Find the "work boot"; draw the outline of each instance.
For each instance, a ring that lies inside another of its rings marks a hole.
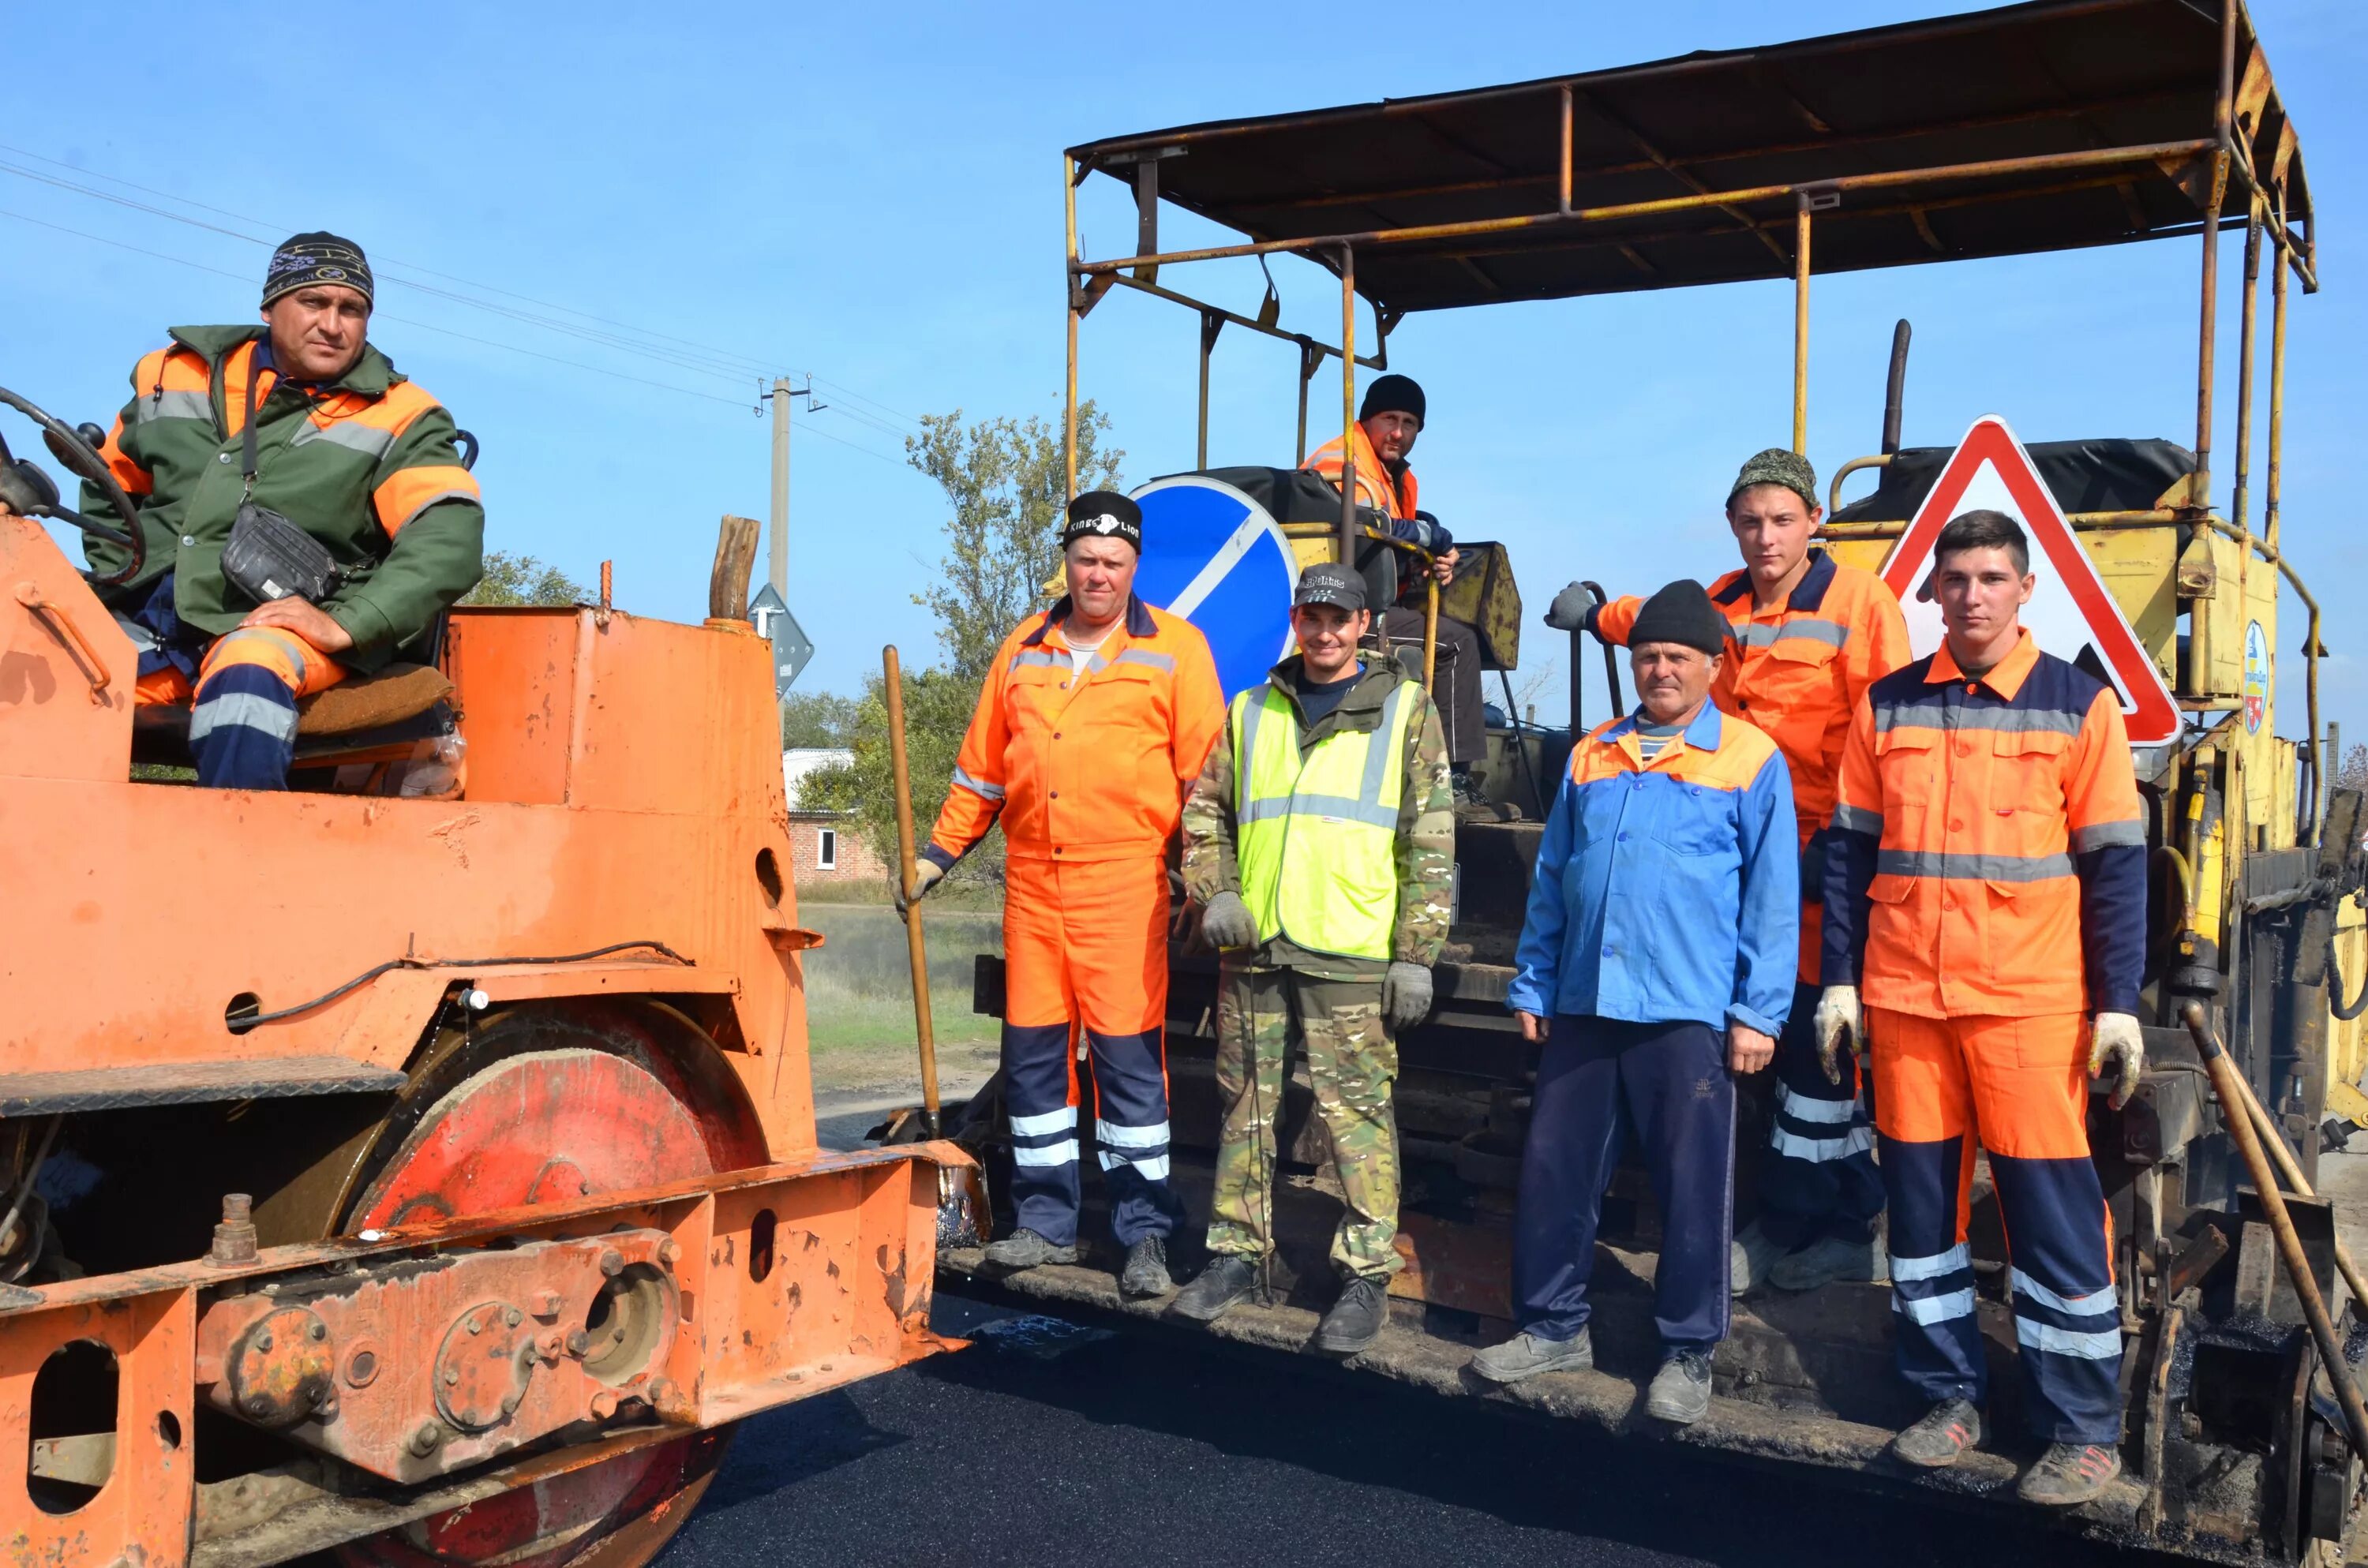
[[[1709,1353],[1696,1348],[1673,1352],[1663,1362],[1649,1388],[1646,1406],[1647,1414],[1656,1419],[1683,1426],[1700,1420],[1708,1411],[1712,1390],[1712,1366]]]
[[[1589,1369],[1594,1365],[1589,1329],[1583,1325],[1577,1335],[1566,1341],[1555,1341],[1525,1330],[1508,1342],[1478,1351],[1468,1363],[1474,1373],[1495,1383],[1511,1383],[1541,1372]]]
[[[1129,1249],[1120,1277],[1121,1294],[1125,1298],[1139,1300],[1167,1294],[1175,1288],[1167,1268],[1164,1238],[1158,1235],[1146,1235],[1137,1240]]]
[[[1260,1285],[1260,1271],[1256,1262],[1234,1254],[1214,1255],[1195,1279],[1180,1291],[1170,1309],[1177,1315],[1197,1323],[1208,1324],[1254,1293]]]
[[[2111,1445],[2055,1443],[2021,1478],[2017,1490],[2022,1501],[2047,1506],[2071,1506],[2096,1497],[2108,1483],[2119,1475],[2123,1467],[2117,1449]]]
[[[1017,1271],[1049,1264],[1075,1264],[1079,1254],[1074,1244],[1056,1244],[1034,1231],[1022,1227],[1003,1240],[992,1244],[985,1249],[985,1260],[999,1268]]]
[[[1349,1278],[1319,1325],[1315,1344],[1324,1352],[1353,1355],[1369,1347],[1378,1336],[1387,1319],[1386,1277],[1360,1277]]]
[[[1739,1298],[1767,1283],[1772,1267],[1787,1250],[1755,1220],[1733,1239],[1730,1253],[1730,1289],[1732,1296]]]
[[[1902,1461],[1921,1468],[1941,1469],[1953,1464],[1965,1450],[1980,1442],[1984,1434],[1980,1411],[1971,1401],[1949,1398],[1933,1405],[1924,1417],[1898,1434],[1892,1444],[1892,1453]]]
[[[1501,822],[1520,820],[1519,808],[1492,801],[1484,790],[1485,774],[1475,768],[1452,768],[1451,774],[1453,815],[1460,822]]]
[[[1837,1280],[1882,1282],[1889,1279],[1887,1256],[1884,1244],[1875,1238],[1860,1241],[1828,1235],[1798,1251],[1777,1257],[1767,1270],[1768,1282],[1780,1289],[1792,1291],[1812,1290]]]

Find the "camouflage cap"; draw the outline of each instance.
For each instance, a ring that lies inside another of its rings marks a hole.
[[[1759,452],[1744,463],[1726,498],[1729,503],[1743,491],[1759,484],[1777,484],[1794,491],[1813,511],[1818,506],[1816,471],[1805,457],[1790,449],[1770,448]]]

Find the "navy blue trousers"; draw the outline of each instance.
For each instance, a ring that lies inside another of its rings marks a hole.
[[[1874,1225],[1884,1206],[1884,1186],[1873,1154],[1875,1134],[1859,1096],[1859,1072],[1854,1057],[1843,1053],[1841,1084],[1829,1084],[1817,1059],[1813,1021],[1818,988],[1796,984],[1791,1013],[1774,1052],[1777,1096],[1770,1153],[1761,1166],[1759,1183],[1761,1230],[1788,1252],[1831,1235],[1860,1244],[1873,1241]]]
[[[1086,1027],[1077,1035],[1092,1060],[1097,1138],[1115,1239],[1122,1245],[1172,1233],[1179,1212],[1170,1187],[1163,1030],[1106,1036]],[[1015,1163],[1011,1187],[1018,1224],[1060,1246],[1076,1243],[1080,1196],[1077,1091],[1068,1022],[1044,1026],[1003,1025],[1001,1060]]]
[[[1640,1139],[1663,1222],[1663,1241],[1656,1273],[1655,1319],[1665,1350],[1706,1349],[1726,1336],[1729,1322],[1729,1249],[1732,1243],[1735,1090],[1726,1068],[1724,1033],[1700,1022],[1632,1023],[1590,1017],[1557,1016],[1543,1049],[1517,1202],[1512,1293],[1518,1327],[1543,1338],[1565,1342],[1585,1326],[1601,1199],[1630,1133]]]

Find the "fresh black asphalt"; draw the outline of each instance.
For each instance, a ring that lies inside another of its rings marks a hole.
[[[1675,1449],[1664,1443],[1611,1439],[1356,1376],[1167,1336],[1141,1340],[940,1298],[940,1329],[974,1336],[974,1346],[746,1422],[700,1513],[662,1561],[664,1567],[902,1563],[1145,1568],[1152,1564],[1565,1564],[1630,1568],[1693,1562],[1823,1568],[1863,1562],[2135,1568],[2143,1560],[1997,1516],[1979,1517]]]

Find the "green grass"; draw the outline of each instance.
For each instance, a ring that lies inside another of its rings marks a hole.
[[[910,1052],[916,1038],[913,1007],[908,997],[864,996],[819,986],[808,998],[809,1046],[815,1053],[891,1047]],[[942,1044],[985,1043],[998,1039],[999,1020],[972,1013],[972,995],[968,985],[932,988],[931,998],[933,1031]]]
[[[803,903],[885,906],[891,903],[887,883],[875,878],[851,881],[816,882],[800,885],[797,895]],[[1003,890],[1000,885],[959,880],[942,885],[928,894],[923,907],[926,912],[940,908],[968,911],[996,911],[1003,905]]]

